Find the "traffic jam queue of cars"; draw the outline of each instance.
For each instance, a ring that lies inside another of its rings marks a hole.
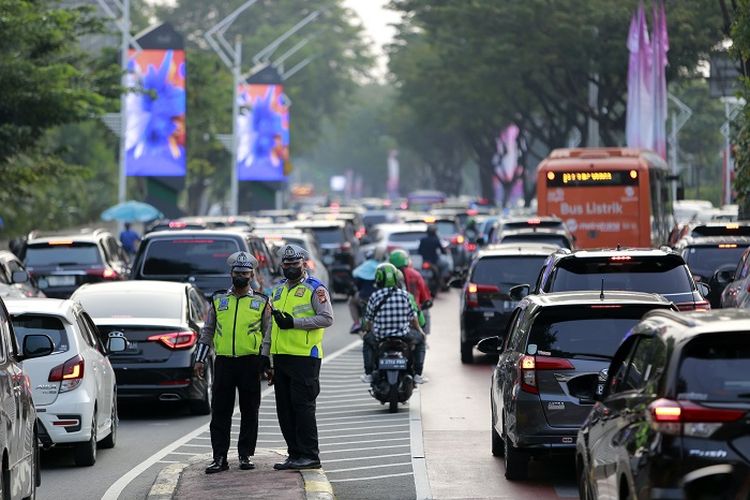
[[[352,270],[369,257],[384,262],[394,249],[405,249],[435,295],[460,288],[460,333],[455,331],[461,363],[474,364],[477,350],[498,359],[490,380],[491,438],[487,451],[503,459],[507,480],[526,479],[531,460],[553,454],[567,455],[574,462],[581,498],[680,498],[706,491],[727,499],[750,484],[750,312],[750,222],[687,223],[672,230],[671,246],[579,245],[584,238],[555,214],[503,213],[463,201],[416,213],[384,204],[327,207],[296,211],[274,211],[239,217],[195,217],[157,222],[147,229],[131,261],[111,233],[101,229],[30,234],[22,248],[0,254],[0,368],[0,398],[23,409],[0,444],[11,459],[2,463],[0,490],[6,492],[12,483],[28,497],[40,483],[39,449],[70,447],[72,461],[81,467],[95,464],[98,449],[117,446],[118,404],[134,401],[181,403],[197,416],[210,413],[212,373],[210,358],[203,378],[194,376],[195,348],[213,293],[227,288],[225,258],[242,249],[259,261],[254,288],[267,294],[281,279],[276,249],[290,242],[309,250],[308,270],[328,286],[336,300],[354,294]],[[439,235],[443,250],[439,266],[423,261],[418,248],[429,230]],[[635,169],[622,178],[632,190]],[[558,176],[542,173],[554,188]],[[18,467],[34,470],[30,480]]]

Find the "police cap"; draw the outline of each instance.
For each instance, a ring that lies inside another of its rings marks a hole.
[[[227,264],[231,271],[251,271],[258,265],[257,259],[252,255],[244,251],[240,251],[234,253],[227,258]]]
[[[307,260],[309,256],[308,252],[302,248],[295,245],[288,244],[281,248],[280,253],[281,258],[283,262],[295,262],[303,260]]]

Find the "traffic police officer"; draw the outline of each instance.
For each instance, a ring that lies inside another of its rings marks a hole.
[[[212,299],[213,305],[209,311],[198,342],[195,367],[196,374],[202,377],[205,370],[205,360],[211,347],[215,350],[211,423],[210,432],[214,461],[204,470],[208,474],[228,470],[227,454],[230,444],[230,433],[235,401],[235,391],[239,392],[241,418],[238,442],[239,466],[243,471],[256,468],[249,458],[254,454],[257,440],[259,407],[261,398],[260,385],[260,372],[264,370],[271,383],[273,375],[269,357],[271,338],[271,310],[267,296],[253,291],[250,285],[258,261],[247,252],[235,252],[226,261],[231,271],[232,287],[225,292],[217,292]]]
[[[276,470],[294,470],[316,468],[320,467],[317,427],[315,414],[317,397],[320,391],[319,374],[323,355],[322,344],[324,329],[332,325],[334,320],[329,293],[319,280],[307,274],[304,264],[308,256],[304,249],[291,245],[281,248],[282,270],[286,279],[274,288],[272,298],[273,318],[271,350],[274,360],[274,378],[277,414],[281,430],[288,447],[287,461],[273,465]]]

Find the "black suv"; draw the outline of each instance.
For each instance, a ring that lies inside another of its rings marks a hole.
[[[707,283],[710,287],[708,298],[712,308],[721,308],[721,297],[724,290],[734,276],[734,272],[744,252],[750,245],[750,237],[736,236],[724,236],[722,237],[688,237],[680,241],[675,249],[680,252],[687,264],[695,280]]]
[[[498,331],[504,330],[517,302],[512,300],[508,294],[509,289],[516,285],[533,280],[538,274],[547,256],[555,251],[558,247],[536,244],[522,243],[515,245],[491,245],[477,254],[469,269],[460,302],[461,320],[460,353],[462,363],[473,363],[473,347],[482,339],[497,335]],[[458,279],[451,282],[451,286],[460,287],[463,281]]]
[[[279,278],[279,270],[262,237],[237,229],[224,230],[203,230],[157,231],[145,235],[138,249],[131,271],[130,279],[143,280],[186,281],[196,284],[206,297],[211,297],[215,291],[227,290],[231,284],[226,259],[231,254],[240,251],[251,253],[260,262],[255,274],[260,286],[260,291],[268,295]]]
[[[354,268],[355,260],[359,247],[359,243],[354,233],[353,227],[350,223],[340,220],[309,220],[307,221],[297,221],[290,223],[291,226],[314,234],[319,243],[324,263],[329,271],[331,287],[333,292],[346,294],[350,292],[352,285],[352,279],[351,274]]]
[[[581,290],[621,290],[660,294],[675,303],[678,309],[685,311],[689,310],[710,309],[710,303],[704,298],[710,293],[710,288],[707,284],[700,282],[696,284],[682,256],[674,251],[666,249],[612,249],[569,251],[561,250],[550,255],[544,265],[532,293],[545,293]],[[511,290],[511,296],[517,299],[529,292],[530,285],[520,285]]]
[[[30,235],[23,253],[23,257],[27,271],[32,274],[38,286],[48,298],[68,298],[81,284],[125,279],[128,272],[128,258],[118,240],[108,231],[101,229],[61,233],[48,236]]]
[[[710,494],[691,498],[746,498],[747,489],[741,497],[736,490],[750,475],[750,398],[750,313],[735,308],[708,312],[681,314],[665,311],[652,311],[635,327],[618,349],[609,368],[604,391],[578,433],[576,459],[581,499],[601,498],[608,493],[624,498],[685,498],[682,483],[702,476],[709,482]]]
[[[566,292],[554,294],[532,295],[522,300],[512,316],[504,337],[487,338],[479,343],[478,348],[485,353],[500,353],[498,364],[493,372],[491,385],[492,455],[505,456],[505,477],[512,480],[526,478],[529,457],[557,452],[570,452],[574,450],[576,433],[590,411],[598,389],[602,389],[611,359],[625,335],[645,313],[656,308],[666,309],[675,307],[660,295],[629,292]]]

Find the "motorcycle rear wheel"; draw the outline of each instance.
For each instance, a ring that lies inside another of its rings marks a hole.
[[[394,413],[398,412],[398,407],[399,397],[398,390],[396,386],[392,386],[390,389],[389,398],[389,413]]]

